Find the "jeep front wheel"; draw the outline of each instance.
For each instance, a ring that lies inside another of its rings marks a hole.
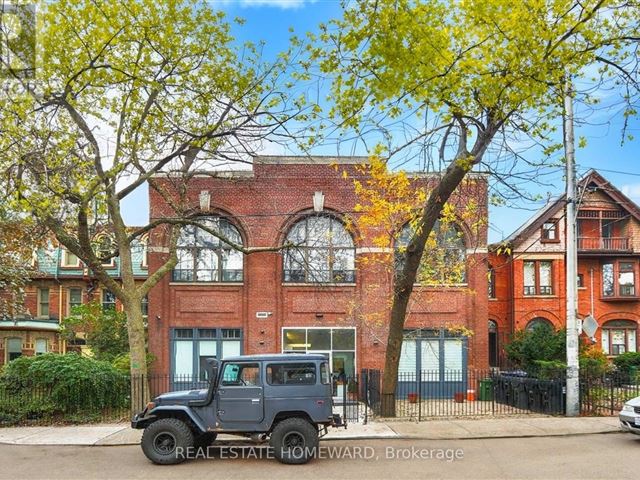
[[[295,417],[283,420],[276,425],[271,433],[270,444],[275,456],[281,463],[290,464],[302,464],[306,463],[315,455],[318,445],[319,439],[317,429],[306,420],[302,418]]]
[[[141,445],[143,451],[149,460],[157,464],[177,464],[182,462],[187,459],[188,451],[189,447],[193,447],[194,443],[193,435],[190,429],[183,421],[173,418],[163,418],[152,423],[145,428],[142,438]]]
[[[207,433],[198,434],[194,436],[194,446],[197,450],[197,448],[207,448],[213,444],[217,437],[217,433],[209,432],[205,432]]]

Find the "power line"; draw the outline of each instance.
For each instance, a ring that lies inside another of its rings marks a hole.
[[[636,176],[640,177],[640,173],[627,172],[615,170],[604,169],[597,167],[581,167],[581,166],[577,168],[583,169],[583,168],[587,171],[593,169],[593,170],[605,172],[610,173],[626,175]]]

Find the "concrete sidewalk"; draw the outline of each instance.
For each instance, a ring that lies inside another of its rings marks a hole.
[[[330,429],[324,440],[341,440],[399,438],[432,440],[535,437],[577,435],[611,433],[620,431],[618,417],[596,417],[574,418],[550,417],[519,417],[516,418],[437,420],[419,422],[372,422],[366,425],[358,424],[350,424],[347,429]],[[105,425],[42,427],[18,427],[0,428],[0,444],[23,445],[50,445],[105,446],[130,445],[139,444],[142,432],[130,428],[128,424],[109,424]],[[221,435],[218,441],[235,442],[242,438],[230,435]]]

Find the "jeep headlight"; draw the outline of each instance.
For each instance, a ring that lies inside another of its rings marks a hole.
[[[629,404],[625,404],[622,409],[622,411],[627,412],[634,412],[634,407]]]

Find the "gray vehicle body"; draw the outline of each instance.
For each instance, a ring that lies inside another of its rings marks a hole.
[[[196,431],[205,432],[250,434],[259,433],[268,434],[279,420],[291,417],[301,417],[318,426],[341,426],[341,418],[332,414],[332,390],[328,372],[328,360],[326,356],[317,354],[276,354],[272,355],[250,355],[225,358],[210,374],[215,376],[208,389],[171,392],[156,397],[143,412],[134,416],[132,420],[132,428],[144,428],[158,418],[173,417],[188,421]],[[252,378],[251,385],[226,381],[223,377],[227,365],[249,367],[255,372],[257,367],[259,374]],[[291,378],[287,381],[274,379],[274,373],[281,365],[288,365],[288,372],[297,365],[306,365],[307,375],[300,378]],[[312,384],[309,367],[312,363],[315,370],[315,379]]]

